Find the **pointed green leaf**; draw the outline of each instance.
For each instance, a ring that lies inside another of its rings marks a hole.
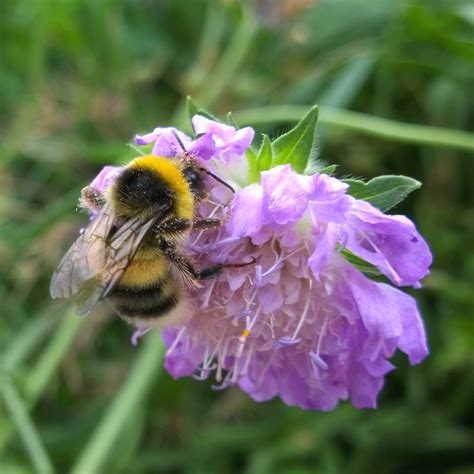
[[[256,158],[257,162],[258,171],[262,171],[270,169],[272,162],[273,156],[272,143],[267,135],[263,135],[263,139],[259,150]]]
[[[319,158],[320,149],[319,144],[319,138],[317,135],[315,129],[314,142],[309,155],[305,170],[304,170],[303,174],[307,175],[311,175],[325,167],[324,161]]]
[[[246,154],[249,166],[249,170],[248,179],[249,183],[251,183],[258,182],[260,178],[260,172],[258,168],[257,161],[257,155],[253,148],[252,149],[251,147],[247,149]]]
[[[382,274],[376,267],[358,256],[351,252],[347,249],[343,249],[341,253],[354,267],[368,276],[372,277],[381,276]]]
[[[318,116],[318,109],[315,105],[301,120],[294,128],[277,138],[273,143],[273,157],[272,166],[290,163],[297,172],[302,173],[305,171],[309,158],[315,144],[315,129]]]
[[[328,165],[321,169],[317,171],[322,174],[326,174],[331,176],[334,175],[338,166],[337,164],[332,164],[334,165]]]
[[[377,177],[367,182],[355,179],[347,179],[343,181],[350,185],[347,193],[358,199],[367,201],[381,210],[385,212],[406,198],[409,193],[417,189],[421,186],[420,182],[412,178],[404,176],[387,175]]]
[[[332,175],[335,171],[338,165],[327,165],[327,163],[319,158],[319,154],[318,137],[315,137],[315,143],[312,149],[305,169],[303,173],[304,175],[311,176],[317,172]]]
[[[188,117],[190,121],[194,115],[198,114],[198,107],[195,105],[190,96],[187,96],[186,101],[186,108]]]

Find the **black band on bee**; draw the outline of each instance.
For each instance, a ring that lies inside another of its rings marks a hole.
[[[155,318],[165,316],[170,311],[176,307],[179,301],[177,294],[172,294],[168,296],[157,300],[152,304],[142,307],[138,307],[132,303],[116,305],[116,309],[128,317],[151,318]]]
[[[118,285],[112,293],[109,300],[113,307],[120,313],[128,317],[159,317],[164,316],[178,304],[179,298],[179,294],[173,281],[169,279],[169,274],[164,274],[163,277],[158,279],[150,284],[143,286],[130,286]]]
[[[159,280],[147,286],[130,286],[132,287],[123,286],[119,284],[113,291],[112,295],[114,298],[118,298],[122,297],[130,299],[136,298],[138,300],[145,298],[153,297],[157,297],[161,295],[162,291],[162,280]]]

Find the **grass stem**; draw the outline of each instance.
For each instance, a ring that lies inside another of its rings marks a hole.
[[[319,122],[337,127],[348,129],[394,141],[441,147],[447,147],[474,152],[474,134],[467,132],[451,129],[404,123],[396,121],[361,113],[328,107],[320,107]],[[310,107],[295,105],[285,105],[283,106],[271,106],[238,111],[233,114],[236,121],[242,125],[256,125],[276,123],[295,122],[301,119],[308,111]]]
[[[71,472],[77,474],[103,472],[104,465],[114,448],[119,437],[123,435],[128,421],[133,414],[143,402],[147,394],[155,382],[161,369],[165,349],[159,331],[154,331],[144,338],[142,347],[133,366],[130,370],[129,374],[120,390],[110,405],[95,431],[91,436],[89,441],[80,454]]]

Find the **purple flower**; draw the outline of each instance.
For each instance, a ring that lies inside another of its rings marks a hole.
[[[337,179],[317,173],[312,176],[300,176],[287,164],[262,172],[260,183],[244,184],[231,197],[219,182],[209,180],[209,199],[198,208],[199,216],[225,219],[225,224],[216,230],[194,231],[187,244],[199,268],[215,263],[240,264],[254,259],[255,263],[237,268],[225,268],[219,277],[204,282],[203,287],[188,292],[194,312],[183,325],[164,329],[163,336],[168,349],[164,366],[173,377],[193,376],[199,380],[214,376],[216,390],[236,384],[258,402],[278,396],[287,404],[309,409],[331,410],[342,400],[350,399],[357,408],[374,407],[386,373],[395,368],[388,360],[398,348],[405,353],[412,364],[419,363],[428,353],[425,332],[415,300],[392,285],[372,281],[348,262],[340,252],[345,248],[373,265],[398,286],[408,285],[419,286],[431,263],[431,252],[412,222],[405,217],[386,215],[368,203],[347,195],[348,186]],[[192,120],[197,133],[202,134],[196,141],[180,136],[188,151],[217,169],[223,178],[242,183],[232,175],[232,162],[241,163],[243,154],[254,136],[251,129],[240,130],[197,116]],[[154,142],[160,154],[176,155],[176,148],[168,129],[155,129],[153,133],[139,138],[144,143]]]
[[[423,325],[414,299],[388,284],[373,282],[347,262],[337,250],[337,246],[349,245],[357,234],[364,231],[384,242],[370,255],[377,255],[370,262],[391,276],[387,262],[393,262],[390,267],[399,268],[399,262],[414,260],[419,264],[405,267],[397,283],[416,283],[426,272],[431,258],[428,249],[410,221],[394,216],[385,216],[373,207],[346,194],[347,185],[326,175],[300,176],[286,164],[262,173],[261,183],[242,188],[233,199],[231,214],[226,226],[218,232],[198,232],[192,248],[201,248],[200,265],[212,262],[242,263],[252,256],[257,264],[224,271],[222,275],[191,295],[197,310],[187,324],[178,329],[164,330],[167,347],[166,368],[175,377],[191,375],[206,379],[213,371],[218,384],[216,388],[238,385],[258,402],[278,396],[287,404],[309,409],[331,410],[341,400],[350,398],[356,407],[374,407],[386,373],[394,368],[388,360],[398,348],[407,354],[411,363],[419,363],[428,353]],[[374,216],[373,222],[359,216],[362,211]],[[212,212],[225,212],[217,205]]]

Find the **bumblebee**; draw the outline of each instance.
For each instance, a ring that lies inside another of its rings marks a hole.
[[[218,276],[224,267],[239,267],[247,264],[228,265],[216,264],[198,271],[182,248],[191,229],[204,229],[215,228],[221,225],[221,219],[195,219],[196,206],[206,197],[205,179],[208,174],[233,191],[229,185],[203,167],[188,153],[183,156],[174,158],[146,156],[135,158],[126,166],[106,192],[102,193],[89,186],[81,191],[81,201],[88,207],[97,209],[97,215],[85,229],[61,260],[52,278],[50,292],[53,298],[64,298],[75,297],[78,315],[87,315],[97,304],[106,299],[121,317],[135,326],[166,326],[180,324],[190,313],[181,280],[191,287],[201,287],[200,280]]]

